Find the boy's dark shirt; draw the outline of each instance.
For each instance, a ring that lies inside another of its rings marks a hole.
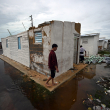
[[[58,68],[57,58],[55,53],[52,49],[49,55],[48,61],[48,65],[51,70],[56,70],[55,67],[56,65]]]

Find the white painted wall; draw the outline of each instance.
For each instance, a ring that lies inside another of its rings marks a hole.
[[[48,58],[51,48],[51,35],[50,30],[51,32],[51,26],[49,25],[50,26],[46,26],[42,28],[42,31],[46,33],[46,35],[45,36],[41,36],[43,37],[43,42],[44,40],[43,45],[43,65],[44,63],[43,67],[43,71],[47,73],[49,73],[48,64]]]
[[[99,40],[99,46],[102,46],[102,50],[105,49],[107,49],[108,42],[104,40]]]
[[[58,50],[56,52],[58,63],[59,71],[60,72],[55,75],[58,76],[63,73],[70,69],[71,68],[73,68],[73,61],[74,45],[74,34],[73,34],[75,30],[75,23],[73,22],[68,22],[54,21],[54,22],[51,26],[51,46],[54,43],[58,44]]]
[[[102,51],[104,48],[104,42],[106,41],[102,40],[99,40],[99,46],[102,46]]]
[[[95,35],[97,36],[89,36],[81,37],[81,44],[86,51],[87,55],[96,55],[98,52],[98,45],[99,35]],[[83,39],[88,39],[88,43],[82,43]]]
[[[30,57],[29,52],[29,46],[28,35],[27,31],[22,33],[21,33],[14,36],[11,36],[4,38],[1,39],[3,48],[3,55],[9,57],[9,58],[14,60],[28,67],[30,67],[30,59],[29,55]],[[18,49],[18,37],[20,37],[21,35],[21,49]],[[6,48],[6,39],[8,39],[8,48]]]
[[[93,48],[94,43],[93,45],[94,39],[94,37],[93,37],[87,36],[89,37],[81,37],[81,44],[86,51],[88,57],[88,55],[93,55],[94,54],[93,51],[94,46]],[[87,43],[82,43],[83,41],[83,39],[88,39],[88,43],[86,44]]]
[[[108,42],[106,40],[104,43],[104,49],[107,49]]]
[[[44,64],[43,65],[43,69],[39,66],[36,67],[40,69],[35,71],[37,71],[45,75],[45,73],[49,73],[50,72],[48,66],[48,58],[51,48],[51,26],[49,25],[47,26],[45,26],[41,28],[34,29],[34,33],[36,31],[42,31],[42,39],[43,43],[42,41],[43,45],[43,56],[38,57],[41,59],[39,60],[37,57],[36,62],[40,61],[39,62],[40,63]],[[35,57],[40,56],[36,54],[35,56],[37,56]],[[43,34],[44,33],[46,34]]]
[[[103,40],[99,40],[99,46],[103,46],[102,45]]]
[[[94,43],[93,47],[94,45],[93,50],[93,55],[94,55],[98,54],[98,50],[99,40],[99,34],[95,36],[94,37]]]
[[[43,59],[40,61],[43,62],[43,70],[41,71],[48,73],[49,73],[48,64],[48,58],[50,51],[52,48],[52,44],[56,43],[58,46],[58,50],[57,48],[56,54],[58,62],[59,73],[56,73],[56,77],[65,72],[71,68],[73,68],[73,63],[74,47],[74,34],[72,33],[75,33],[75,23],[73,22],[66,22],[58,21],[54,21],[51,25],[45,26],[44,27],[35,29],[34,31],[39,31],[37,30],[41,29],[43,34],[44,31],[47,34],[45,35],[42,34],[43,43]]]

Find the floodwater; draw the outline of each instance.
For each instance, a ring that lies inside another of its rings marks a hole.
[[[77,75],[75,78],[65,83],[55,90],[56,91],[50,92],[43,87],[38,84],[37,84],[32,80],[31,80],[26,76],[18,70],[13,67],[7,63],[0,59],[0,110],[87,110],[87,108],[82,103],[83,99],[86,99],[88,93],[91,94],[95,94],[96,90],[97,90],[103,89],[96,85],[96,81],[102,76],[110,76],[110,68],[108,65],[107,67],[105,63],[95,65],[91,65],[87,67],[79,73]],[[0,49],[0,54],[2,54],[2,52]]]

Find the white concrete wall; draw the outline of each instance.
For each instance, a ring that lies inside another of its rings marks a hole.
[[[6,38],[2,38],[3,53],[3,55],[9,57],[9,58],[14,60],[28,67],[30,67],[30,62],[29,47],[28,35],[27,31],[22,33],[21,33],[17,35],[8,37]],[[18,37],[21,37],[21,49],[18,49]],[[8,39],[8,49],[6,46],[6,39]]]
[[[104,45],[104,49],[107,49],[108,42],[105,41]]]
[[[58,62],[59,73],[56,73],[56,77],[65,72],[71,68],[73,68],[73,61],[74,45],[74,34],[73,34],[75,30],[75,23],[68,22],[54,21],[51,25],[45,26],[41,28],[34,29],[34,31],[38,31],[40,30],[42,31],[42,35],[43,51],[43,57],[40,61],[39,63],[42,63],[43,61],[43,70],[40,66],[38,69],[42,71],[38,71],[43,74],[43,72],[49,73],[48,64],[48,58],[50,51],[52,48],[52,44],[56,43],[58,46],[58,50],[57,48],[56,54]]]
[[[94,46],[94,37],[88,36],[84,37],[81,37],[81,44],[86,51],[87,55],[94,55],[94,50],[93,52]],[[88,43],[82,43],[83,39],[88,39]]]
[[[50,73],[48,66],[48,57],[52,46],[51,45],[51,26],[49,25],[47,26],[45,26],[40,28],[34,29],[34,32],[37,31],[41,31],[42,33],[42,43],[39,45],[43,44],[43,55],[37,55],[37,53],[34,54],[34,57],[36,57],[36,61],[34,60],[35,63],[34,64],[35,67],[37,68],[36,71],[45,75],[45,73]],[[36,64],[36,62],[43,65],[43,68],[40,66]],[[33,38],[33,35],[29,35],[32,36]],[[33,33],[33,32],[29,32],[32,33]],[[37,48],[36,49],[37,51]]]
[[[97,36],[89,36],[81,37],[81,44],[84,48],[86,51],[87,55],[90,55],[88,56],[92,55],[96,55],[98,52],[99,38],[99,34],[95,35]],[[82,43],[83,39],[88,39],[88,43]]]
[[[48,57],[52,46],[51,45],[51,31],[50,33],[51,29],[51,26],[49,25],[50,26],[46,26],[42,28],[42,31],[45,32],[46,35],[41,36],[43,37],[43,71],[47,73],[49,73],[48,64]]]
[[[99,40],[99,46],[102,46],[102,51],[104,48],[108,48],[107,47],[105,43],[105,37],[102,37],[98,38],[103,40]]]
[[[94,55],[98,54],[98,50],[99,40],[99,34],[95,36],[94,37],[94,43],[93,47],[94,45],[93,50],[93,55]]]
[[[48,58],[50,51],[52,48],[52,44],[56,43],[58,46],[58,50],[57,48],[56,54],[58,62],[59,73],[56,73],[56,77],[65,72],[71,68],[73,68],[73,61],[74,45],[74,34],[73,34],[75,30],[75,23],[69,22],[55,21],[50,25],[42,27],[42,33],[45,32],[45,34],[42,34],[43,44],[43,58],[41,62],[43,62],[43,70],[41,71],[49,73],[48,64]],[[38,31],[40,28],[36,29],[33,31]]]
[[[99,46],[102,46],[103,40],[99,40]]]
[[[104,48],[104,42],[106,41],[102,40],[99,40],[99,46],[102,46],[102,51]]]
[[[58,63],[59,71],[60,72],[55,75],[58,76],[63,73],[70,69],[71,68],[73,68],[73,61],[74,45],[74,34],[73,34],[75,30],[74,27],[75,29],[75,23],[73,22],[68,22],[54,21],[54,22],[51,26],[51,46],[54,43],[58,44],[58,50],[56,52]]]

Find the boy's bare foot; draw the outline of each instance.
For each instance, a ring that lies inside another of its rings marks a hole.
[[[59,83],[54,83],[52,84],[53,86],[58,84]]]
[[[47,83],[44,84],[48,87],[50,87],[52,86]]]

